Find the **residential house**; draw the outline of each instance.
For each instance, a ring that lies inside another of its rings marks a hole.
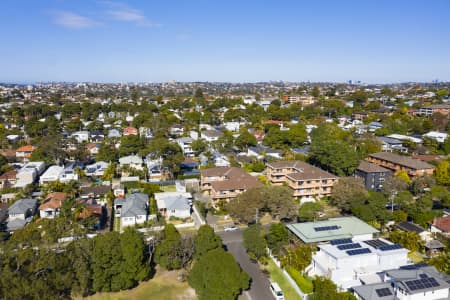
[[[27,146],[18,147],[20,148],[16,149],[16,158],[20,159],[25,162],[29,161],[30,155],[31,157],[32,152],[36,150],[36,147],[31,145],[25,145]]]
[[[284,102],[288,104],[297,103],[298,103],[302,106],[306,106],[314,104],[316,101],[314,97],[310,95],[284,95],[283,98]]]
[[[93,204],[94,205],[89,205],[85,206],[79,215],[78,214],[78,219],[82,219],[93,218],[97,221],[93,225],[93,229],[94,229],[98,230],[103,228],[106,223],[107,214],[106,209],[107,208],[101,205]]]
[[[81,170],[82,168],[83,170],[83,164],[81,163],[74,162],[70,162],[64,167],[63,172],[63,174],[59,177],[59,181],[63,182],[68,182],[72,180],[77,181],[78,181],[79,177],[79,176],[77,172],[77,168]]]
[[[375,278],[375,282],[352,287],[353,294],[359,300],[411,300],[418,299],[435,300],[450,299],[449,286],[450,276],[444,274],[437,271],[434,267],[423,264],[407,265],[394,269],[382,272]]]
[[[123,135],[125,136],[134,135],[138,135],[138,129],[137,129],[133,127],[128,127],[123,130]]]
[[[145,137],[143,138],[149,139],[153,138],[153,135],[151,129],[146,127],[140,127],[138,131],[139,131],[139,136],[141,137]]]
[[[267,147],[260,145],[256,145],[258,146],[252,146],[248,147],[247,154],[247,156],[251,156],[255,157],[259,159],[262,159],[267,156],[272,157],[277,159],[281,159],[282,157],[282,152],[278,150],[275,150],[269,147]]]
[[[223,132],[222,132],[215,130],[204,130],[206,131],[201,131],[201,138],[205,140],[207,142],[212,142],[217,141],[222,135],[223,137]]]
[[[102,130],[95,130],[90,133],[90,141],[94,143],[96,143],[100,142],[104,140],[105,136]]]
[[[97,185],[95,186],[85,186],[81,187],[81,198],[87,200],[85,199],[90,199],[94,200],[95,203],[99,203],[103,205],[106,205],[106,198],[107,194],[111,191],[111,187],[108,185]]]
[[[174,124],[176,125],[171,126],[169,130],[170,135],[175,136],[179,136],[183,135],[184,131],[184,130],[183,126],[179,124]]]
[[[379,231],[356,217],[350,216],[352,217],[343,217],[331,218],[327,220],[290,224],[286,228],[295,236],[304,243],[307,244],[326,242],[333,241],[331,240],[347,239],[351,238],[355,241],[359,241],[373,239],[375,235],[379,233]]]
[[[116,138],[117,139],[122,137],[122,135],[121,133],[118,129],[114,128],[113,128],[108,131],[108,136],[106,136],[110,139]]]
[[[382,146],[381,150],[384,152],[390,152],[397,151],[406,153],[408,152],[408,148],[403,146],[403,142],[400,140],[392,138],[382,136],[376,138],[381,142]]]
[[[162,193],[155,193],[154,195],[157,205],[159,211],[161,215],[167,218],[173,217],[182,218],[182,219],[190,217],[191,213],[191,206],[193,199],[192,194],[185,192],[166,192]]]
[[[432,175],[434,171],[435,167],[434,166],[423,161],[406,156],[385,152],[378,153],[374,153],[369,155],[367,161],[378,165],[391,170],[395,172],[401,171],[405,171],[411,176],[415,176]]]
[[[86,146],[86,148],[90,155],[94,156],[98,154],[99,148],[100,150],[101,145],[97,143],[88,143]]]
[[[129,195],[124,199],[116,199],[114,203],[114,208],[116,217],[120,217],[120,225],[122,229],[128,226],[133,226],[137,224],[141,224],[146,222],[148,218],[148,211],[149,199],[147,194],[141,193],[135,193]]]
[[[217,152],[212,152],[213,156],[212,158],[213,162],[216,167],[230,167],[231,164],[228,158],[228,157],[221,153]]]
[[[55,166],[50,166],[40,177],[39,181],[40,185],[60,180],[60,179],[64,173],[64,167],[53,165]]]
[[[396,228],[402,231],[407,232],[416,232],[424,242],[432,240],[432,237],[431,232],[425,230],[425,229],[418,225],[411,222],[405,221],[396,224]]]
[[[86,176],[90,177],[93,176],[99,177],[103,176],[106,169],[108,168],[109,164],[109,163],[103,161],[99,161],[99,162],[94,163],[85,167],[85,172]]]
[[[16,176],[16,182],[14,186],[15,187],[20,188],[24,188],[26,185],[34,183],[40,175],[44,172],[45,168],[45,163],[43,162],[29,162],[23,166],[18,172]]]
[[[37,205],[37,200],[35,199],[20,199],[16,201],[8,208],[8,211],[9,221],[17,219],[25,220],[31,217],[36,213]]]
[[[204,169],[200,171],[201,175],[201,189],[203,193],[211,195],[214,202],[221,200],[229,201],[236,198],[240,194],[251,188],[262,187],[263,185],[258,179],[245,172],[244,170],[236,167],[217,167],[215,168]]]
[[[424,138],[428,138],[436,140],[439,143],[444,143],[447,138],[448,138],[448,134],[447,133],[443,133],[434,131],[430,131],[430,132],[423,134],[423,135]]]
[[[309,276],[325,276],[332,280],[340,289],[345,290],[359,285],[370,280],[375,276],[381,272],[392,269],[396,269],[404,265],[408,264],[408,250],[398,245],[381,238],[377,239],[357,240],[350,238],[345,238],[334,240],[329,243],[318,245],[319,250],[313,255],[312,259],[311,268],[308,273]]]
[[[16,182],[17,171],[15,170],[10,170],[0,175],[0,189],[4,189],[5,188],[14,186]]]
[[[450,236],[450,216],[442,216],[444,217],[435,218],[431,224],[430,229],[431,233],[432,232],[442,233],[443,235]]]
[[[386,179],[390,178],[392,171],[378,165],[365,161],[361,161],[359,165],[355,171],[355,177],[361,178],[364,180],[365,188],[368,190],[377,191],[381,190]]]
[[[180,169],[181,173],[185,176],[195,176],[200,175],[200,173],[199,166],[200,166],[199,162],[189,158],[186,158],[180,165]]]
[[[194,152],[192,148],[192,144],[194,141],[194,139],[189,137],[183,137],[176,139],[177,144],[180,146],[185,157],[192,157],[194,156]]]
[[[267,163],[265,172],[268,180],[275,185],[281,185],[286,184],[294,190],[293,196],[301,199],[306,198],[322,197],[331,194],[333,185],[338,181],[338,177],[330,173],[302,161],[277,161],[279,162]]]
[[[448,115],[450,112],[450,104],[434,104],[436,105],[425,106],[420,108],[419,113],[420,115],[429,116],[430,116],[435,113],[440,113],[444,115]]]
[[[47,195],[40,206],[39,205],[40,217],[43,218],[47,218],[52,219],[59,215],[62,204],[67,198],[67,194],[62,192],[55,192]]]
[[[169,173],[168,168],[164,167],[162,163],[162,158],[156,159],[151,159],[153,158],[149,155],[148,155],[145,160],[146,166],[147,164],[148,176],[148,180],[151,181],[156,182],[164,180],[169,176]]]
[[[119,160],[119,164],[121,168],[127,166],[133,169],[139,170],[143,170],[143,158],[137,155],[128,155],[130,156],[121,157]]]
[[[72,132],[71,137],[74,138],[79,143],[88,142],[89,140],[90,135],[89,131],[78,131],[73,133]]]

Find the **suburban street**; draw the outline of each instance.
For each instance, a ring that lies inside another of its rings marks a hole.
[[[247,272],[252,279],[250,288],[248,291],[248,295],[252,298],[249,300],[258,300],[273,299],[273,296],[269,288],[269,281],[267,277],[260,271],[258,264],[252,262],[249,258],[244,248],[243,243],[243,236],[242,238],[243,229],[238,230],[229,232],[219,232],[218,234],[222,239],[224,244],[226,245],[229,252],[232,253],[236,260],[240,265],[243,270]]]

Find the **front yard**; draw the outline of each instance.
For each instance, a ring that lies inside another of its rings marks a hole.
[[[277,283],[278,283],[284,294],[286,300],[293,300],[300,299],[299,295],[297,293],[290,283],[284,275],[279,267],[270,259],[269,258],[269,263],[265,266],[264,267],[270,274],[270,276],[271,280]]]

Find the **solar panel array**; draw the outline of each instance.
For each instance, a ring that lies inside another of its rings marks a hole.
[[[372,240],[364,241],[365,244],[366,242],[366,244],[375,248],[379,248],[379,247],[388,245],[390,245],[386,243],[381,240],[377,239]]]
[[[379,297],[383,297],[393,295],[390,289],[388,288],[383,288],[381,289],[377,289],[375,290],[378,296]]]
[[[436,280],[435,278],[421,278],[421,279],[406,281],[405,283],[410,290],[412,291],[421,289],[425,289],[435,287],[441,286],[440,285]]]
[[[398,244],[390,244],[392,245],[388,245],[380,246],[378,249],[382,251],[387,251],[399,249],[403,249],[401,248],[403,247]]]
[[[359,248],[361,249],[347,250],[346,253],[351,256],[361,254],[371,253],[371,250],[367,248]]]
[[[340,229],[340,226],[334,225],[330,226],[328,226],[314,227],[314,230],[317,231],[324,231],[335,230]]]
[[[346,250],[350,249],[361,248],[361,245],[358,243],[354,243],[350,244],[345,244],[339,245],[336,247],[340,250]]]
[[[353,242],[352,241],[350,238],[345,238],[347,239],[341,239],[331,240],[330,243],[332,245],[349,244]]]

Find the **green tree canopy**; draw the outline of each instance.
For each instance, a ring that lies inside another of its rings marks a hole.
[[[243,233],[244,246],[249,254],[250,257],[258,259],[266,255],[266,246],[267,246],[265,238],[265,233],[260,224],[259,223],[250,225]]]
[[[215,234],[214,230],[211,226],[207,225],[201,225],[194,239],[195,250],[194,255],[195,258],[198,259],[204,255],[209,251],[222,247],[222,241],[219,236]]]

